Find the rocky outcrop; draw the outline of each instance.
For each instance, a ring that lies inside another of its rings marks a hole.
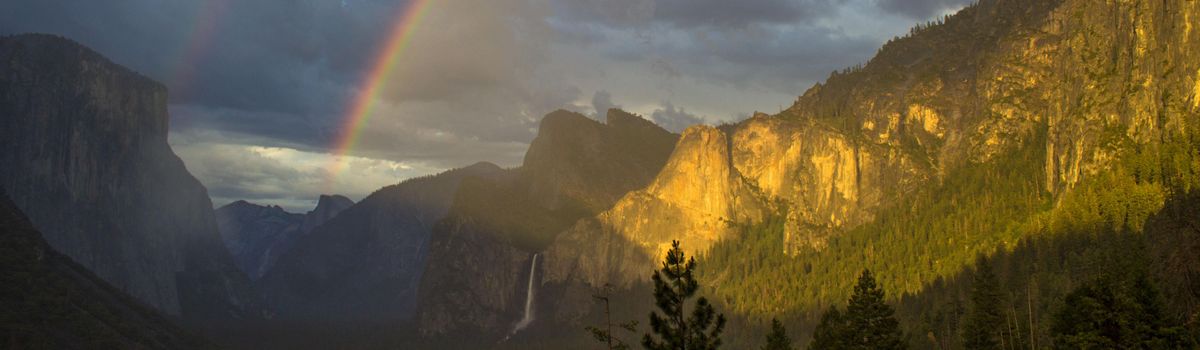
[[[488,162],[425,177],[412,179],[378,190],[297,240],[293,247],[279,258],[275,266],[258,283],[269,303],[280,319],[327,322],[363,322],[394,323],[407,321],[413,314],[418,287],[424,269],[431,234],[435,224],[445,216],[461,183],[469,179],[498,177],[506,171]],[[325,212],[319,204],[316,212]]]
[[[932,176],[927,166],[914,162],[912,156],[898,149],[868,142],[812,120],[794,120],[758,115],[741,123],[734,129],[731,141],[733,168],[766,197],[780,205],[777,214],[786,213],[785,251],[793,252],[799,249],[821,249],[830,234],[873,220],[873,211],[905,190],[925,181]]]
[[[602,124],[580,114],[561,110],[546,115],[539,128],[539,133],[526,153],[521,171],[528,184],[530,195],[553,210],[574,201],[589,212],[598,212],[606,209],[628,192],[642,187],[662,169],[662,161],[668,157],[678,137],[642,118],[617,109],[608,110],[606,123]]]
[[[350,199],[339,195],[321,195],[315,209],[305,214],[290,213],[277,206],[262,206],[243,201],[238,201],[219,208],[215,211],[218,227],[224,242],[241,270],[246,273],[251,280],[258,280],[273,267],[279,256],[290,250],[295,241],[354,204]]]
[[[620,259],[616,264],[609,263],[608,254],[627,257],[657,257],[670,248],[672,240],[686,241],[690,249],[702,250],[719,240],[731,238],[737,232],[734,223],[760,223],[770,212],[770,205],[757,189],[746,182],[733,166],[728,137],[723,131],[709,126],[694,126],[685,130],[669,160],[652,183],[644,189],[630,192],[608,210],[598,215],[593,222],[581,222],[560,237],[546,252],[547,281],[562,281],[575,274],[595,286],[612,283],[618,286],[628,286],[632,281],[646,278],[646,273],[624,273],[653,270],[653,261]],[[606,244],[588,244],[589,240]]]
[[[45,35],[24,35],[0,38],[0,165],[0,184],[54,248],[123,291],[165,313],[193,320],[244,318],[260,314],[257,300],[245,275],[238,270],[222,244],[205,188],[189,173],[167,144],[167,90],[160,84],[113,63],[81,45],[62,38]]]
[[[430,244],[429,268],[422,280],[419,320],[422,333],[432,335],[472,332],[498,338],[509,332],[522,316],[530,263],[534,254],[546,248],[558,235],[578,222],[609,208],[628,192],[649,185],[665,164],[678,137],[637,116],[615,109],[608,112],[607,122],[602,124],[576,113],[559,111],[547,115],[520,168],[507,176],[464,183],[447,218],[439,223]],[[542,286],[541,277],[535,279],[535,289]],[[538,266],[549,266],[539,261]]]
[[[343,211],[356,204],[347,197],[339,195],[320,195],[318,199],[318,204],[314,209],[306,213],[300,228],[301,232],[305,234],[312,231],[332,219]]]
[[[15,349],[28,348],[82,349],[91,348],[186,349],[213,348],[212,344],[179,328],[163,316],[98,278],[85,268],[52,249],[28,220],[0,189],[0,312],[0,328],[7,330],[6,347]]]

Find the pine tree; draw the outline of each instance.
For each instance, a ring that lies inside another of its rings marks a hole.
[[[847,306],[845,317],[848,329],[846,341],[849,349],[874,349],[878,350],[899,349],[905,349],[906,345],[902,340],[902,335],[892,307],[884,302],[885,294],[881,287],[877,286],[875,280],[869,270],[864,270],[860,277]]]
[[[647,350],[705,350],[718,348],[721,344],[720,335],[726,322],[725,316],[718,314],[704,297],[697,298],[690,317],[686,317],[685,307],[686,301],[694,296],[700,286],[693,275],[696,265],[694,258],[687,258],[677,241],[673,241],[671,249],[667,252],[661,269],[652,275],[656,305],[662,314],[651,312],[649,316],[652,333],[644,335],[642,343]]]
[[[1002,295],[999,284],[993,271],[986,259],[980,259],[977,268],[974,278],[970,297],[972,305],[963,329],[963,343],[966,349],[1001,349],[1002,330],[1005,326],[1002,310]]]
[[[848,349],[846,341],[848,337],[844,316],[839,311],[837,306],[832,306],[822,315],[819,325],[815,328],[812,341],[809,345],[809,350],[833,350]]]
[[[1107,276],[1077,288],[1068,294],[1060,311],[1056,314],[1052,328],[1055,349],[1103,348],[1152,349],[1189,349],[1195,346],[1183,327],[1162,312],[1160,295],[1145,275],[1138,275],[1130,286],[1124,286]]]
[[[766,344],[760,349],[765,350],[792,350],[793,348],[791,339],[787,336],[785,328],[781,322],[776,319],[772,319],[771,331],[766,338]]]

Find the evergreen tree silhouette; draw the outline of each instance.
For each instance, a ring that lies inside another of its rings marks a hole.
[[[977,269],[973,281],[970,298],[972,304],[963,329],[963,342],[965,349],[993,350],[1001,348],[1000,341],[1004,324],[1004,315],[1002,311],[1002,295],[999,284],[991,267],[986,259],[980,259],[977,265]]]
[[[872,349],[879,350],[906,349],[898,322],[894,317],[894,309],[883,301],[885,294],[881,287],[877,286],[872,274],[869,270],[864,270],[860,277],[848,304],[845,316],[848,329],[846,341],[849,349]]]
[[[678,241],[672,241],[672,247],[667,253],[660,269],[652,277],[654,288],[654,295],[658,312],[651,312],[649,316],[652,333],[645,334],[642,341],[644,348],[652,350],[698,350],[717,349],[721,344],[720,335],[726,322],[725,316],[717,313],[704,297],[698,297],[689,317],[685,309],[688,299],[693,297],[700,286],[694,277],[694,271],[696,266],[694,258],[687,258],[682,250]]]
[[[791,340],[786,334],[786,330],[782,323],[776,319],[772,319],[771,331],[767,336],[765,345],[760,349],[765,350],[792,350],[793,348]]]
[[[846,341],[849,337],[845,318],[836,306],[831,306],[822,316],[819,324],[814,330],[813,338],[809,346],[809,350],[837,350],[849,348]]]

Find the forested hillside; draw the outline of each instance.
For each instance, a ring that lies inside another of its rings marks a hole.
[[[911,346],[960,348],[962,319],[967,309],[971,270],[979,257],[991,257],[999,274],[1012,334],[1023,333],[1019,345],[1049,346],[1052,340],[1050,325],[1069,291],[1100,278],[1114,279],[1146,272],[1163,291],[1169,315],[1194,325],[1197,316],[1199,232],[1193,224],[1200,173],[1198,126],[1200,122],[1200,42],[1193,30],[1199,10],[1195,2],[983,1],[941,22],[915,28],[910,36],[892,41],[867,65],[839,72],[801,97],[793,108],[772,118],[813,120],[856,136],[859,143],[889,145],[929,165],[932,179],[906,190],[874,212],[874,220],[829,236],[823,245],[786,253],[778,248],[788,237],[787,205],[765,222],[746,224],[740,239],[720,242],[705,255],[702,272],[723,307],[761,323],[779,314],[808,329],[825,308],[845,302],[857,272],[869,267],[897,303]],[[936,121],[916,124],[947,136],[939,138],[904,130],[905,119],[940,114]],[[887,106],[924,105],[890,115]]]

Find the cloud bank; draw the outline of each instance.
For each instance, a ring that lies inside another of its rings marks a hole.
[[[352,179],[328,190],[359,197],[374,188],[482,160],[517,167],[542,115],[561,107],[601,117],[608,108],[621,107],[677,131],[691,124],[730,122],[757,110],[769,112],[785,106],[831,71],[866,61],[882,43],[913,25],[965,6],[970,0],[434,0],[385,84],[374,111],[351,155],[360,159],[347,172]],[[344,127],[349,104],[359,93],[377,53],[409,2],[402,0],[126,0],[120,1],[46,0],[0,2],[0,34],[43,32],[65,35],[169,86],[173,147],[219,201],[245,198],[296,206],[322,192],[320,167]]]

